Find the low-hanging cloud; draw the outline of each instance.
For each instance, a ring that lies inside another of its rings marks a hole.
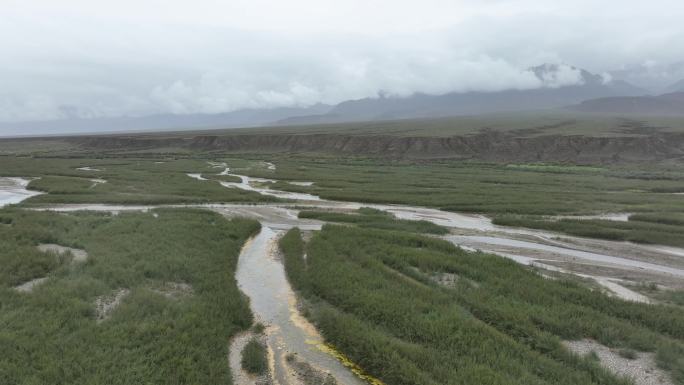
[[[655,13],[655,5],[632,1],[608,1],[600,6],[586,0],[577,0],[571,4],[549,3],[541,0],[453,1],[382,1],[363,7],[359,0],[342,5],[331,1],[294,0],[287,5],[261,0],[253,2],[237,1],[225,6],[206,0],[198,0],[192,7],[178,1],[136,3],[131,0],[123,0],[96,9],[90,2],[67,0],[58,7],[49,1],[22,2],[8,0],[6,20],[0,27],[0,43],[6,54],[0,65],[0,121],[176,113],[216,113],[240,109],[312,105],[382,95],[405,96],[418,92],[427,94],[549,87],[582,84],[582,72],[566,64],[539,77],[527,68],[546,62],[570,64],[600,73],[650,60],[663,64],[681,59],[673,49],[684,37],[680,22],[684,11],[677,1],[661,1],[670,11]],[[621,29],[616,28],[630,22],[643,28]],[[612,9],[608,18],[597,7]],[[155,4],[168,12],[155,14]]]

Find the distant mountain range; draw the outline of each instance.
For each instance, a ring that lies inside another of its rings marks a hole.
[[[45,135],[60,133],[98,133],[132,131],[194,130],[200,129],[331,123],[442,117],[564,108],[571,105],[575,111],[629,110],[628,103],[650,105],[642,109],[650,111],[671,111],[674,106],[665,107],[668,101],[647,97],[648,91],[621,80],[609,80],[604,76],[593,74],[588,71],[565,65],[546,64],[528,69],[539,81],[540,87],[532,89],[513,89],[490,92],[457,92],[440,95],[416,94],[406,97],[380,97],[346,101],[333,106],[321,104],[303,108],[248,109],[218,114],[190,114],[184,115],[164,114],[141,117],[74,119],[38,122],[0,123],[0,136]],[[568,81],[568,70],[574,78]],[[602,100],[589,103],[593,99]],[[654,107],[658,102],[662,107]],[[617,108],[623,102],[623,107]]]
[[[292,117],[277,122],[290,125],[303,124],[326,123],[436,117],[442,117],[503,112],[524,111],[557,108],[575,104],[585,100],[603,97],[646,95],[647,91],[622,81],[605,81],[602,76],[593,74],[588,71],[572,68],[579,71],[580,77],[575,85],[554,87],[550,86],[525,90],[507,90],[495,92],[477,92],[451,93],[440,95],[415,94],[406,98],[392,97],[369,98],[343,102],[334,107],[327,114]],[[542,81],[554,77],[553,72],[560,70],[557,65],[544,65],[530,69]]]
[[[684,79],[681,80],[677,82],[678,83],[673,84],[667,88],[667,92],[670,93],[680,92],[684,92]]]
[[[671,86],[680,79],[684,79],[684,62],[664,63],[659,63],[647,61],[638,65],[628,66],[621,69],[615,70],[608,72],[613,79],[620,79],[642,88],[646,89],[653,94],[660,94],[678,91],[682,91],[682,89],[674,90]]]
[[[576,111],[590,113],[628,115],[651,115],[684,116],[684,92],[678,92],[655,96],[625,97],[611,97],[588,100],[568,109]]]
[[[77,118],[46,121],[35,121],[12,123],[0,123],[0,136],[35,136],[56,134],[108,133],[109,132],[186,130],[219,128],[250,127],[270,125],[274,122],[294,115],[327,113],[332,106],[322,104],[318,104],[310,107],[302,108],[245,109],[227,113],[213,114],[162,114],[139,117],[94,118],[90,119]]]

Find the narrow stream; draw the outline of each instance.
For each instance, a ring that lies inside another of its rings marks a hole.
[[[16,204],[35,195],[43,194],[40,192],[28,190],[27,187],[30,181],[29,179],[13,177],[0,177],[0,207],[11,204]]]
[[[241,183],[223,184],[233,188],[239,188],[260,193],[299,201],[299,205],[309,205],[313,208],[320,207],[338,209],[356,209],[366,206],[386,211],[401,219],[424,220],[449,228],[470,230],[484,235],[450,235],[442,238],[466,249],[497,253],[525,264],[531,264],[540,259],[538,255],[553,254],[572,262],[587,263],[613,268],[641,270],[664,275],[679,279],[684,277],[684,268],[662,264],[656,259],[645,261],[640,260],[639,255],[658,254],[679,257],[684,254],[684,250],[671,247],[658,247],[638,245],[628,245],[634,252],[628,257],[604,254],[591,249],[587,241],[581,238],[566,236],[566,239],[577,243],[570,244],[557,239],[558,234],[543,231],[505,227],[493,225],[490,219],[481,215],[467,215],[428,208],[412,206],[329,201],[312,194],[288,192],[257,186],[276,181],[271,179],[255,178],[231,173],[228,167],[221,173],[241,178]],[[615,294],[626,299],[642,298],[617,283],[597,275],[594,280]],[[609,214],[614,220],[625,220],[627,215]],[[619,242],[597,241],[607,245],[618,246]],[[610,248],[625,251],[625,245]],[[586,274],[577,274],[586,277],[593,277]],[[526,236],[527,240],[515,239]],[[506,252],[500,252],[503,247]]]
[[[337,380],[338,384],[357,385],[364,383],[332,356],[322,350],[323,340],[316,330],[298,311],[296,305],[296,298],[287,280],[282,263],[278,258],[277,241],[283,232],[263,226],[261,232],[246,244],[240,255],[236,276],[240,288],[250,299],[250,306],[257,320],[267,326],[268,344],[273,354],[274,379],[280,384],[298,384],[295,374],[288,364],[286,358],[288,354],[293,354],[321,371],[329,373]]]
[[[503,246],[511,247],[521,249],[537,250],[569,256],[571,257],[620,266],[624,266],[670,274],[684,278],[684,270],[661,265],[595,253],[572,249],[524,241],[496,237],[482,236],[446,236],[445,238],[456,244],[478,245]]]
[[[322,347],[323,340],[314,327],[297,312],[296,298],[288,282],[277,252],[277,239],[285,230],[294,226],[310,230],[320,229],[322,222],[297,218],[296,212],[302,207],[354,210],[363,207],[371,207],[387,211],[402,219],[425,220],[468,234],[464,235],[450,234],[442,238],[469,250],[478,249],[508,257],[520,263],[539,266],[551,270],[566,272],[565,270],[543,263],[553,255],[561,256],[568,261],[606,267],[618,267],[676,279],[684,278],[684,268],[656,263],[657,259],[638,260],[638,255],[684,255],[684,250],[670,247],[630,245],[626,248],[624,243],[597,240],[615,255],[602,254],[585,239],[565,236],[563,241],[557,239],[558,234],[540,231],[493,226],[490,219],[481,215],[469,215],[411,206],[328,201],[312,194],[296,193],[270,189],[268,185],[275,181],[271,179],[255,178],[231,173],[227,165],[215,163],[212,167],[223,168],[222,175],[231,175],[240,178],[240,182],[221,182],[225,187],[242,189],[296,201],[291,203],[261,204],[257,205],[241,204],[175,205],[170,207],[204,207],[228,216],[246,216],[259,220],[262,225],[261,233],[245,245],[240,255],[236,277],[241,290],[250,298],[251,308],[258,321],[267,325],[268,344],[272,354],[272,366],[276,384],[299,384],[285,357],[292,353],[318,370],[332,374],[340,384],[360,384],[365,383]],[[124,210],[147,210],[158,206],[68,205],[52,205],[47,210],[72,211],[85,209],[118,212]],[[644,298],[620,285],[620,279],[574,273],[586,277],[590,277],[622,298],[639,301]],[[623,250],[640,250],[626,257],[618,256]],[[201,174],[188,174],[203,183]],[[576,243],[567,243],[566,238]]]

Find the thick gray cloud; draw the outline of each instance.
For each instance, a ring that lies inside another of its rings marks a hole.
[[[442,93],[451,91],[521,89],[558,86],[579,81],[579,73],[566,66],[556,77],[541,82],[524,68],[545,62],[568,63],[600,73],[622,68],[660,68],[684,59],[679,47],[684,39],[684,5],[679,1],[585,0],[554,2],[539,0],[492,0],[350,1],[312,0],[268,1],[169,0],[165,1],[5,0],[0,12],[0,121],[47,119],[74,116],[83,117],[229,111],[249,107],[303,106],[385,94],[406,95],[416,92]],[[649,73],[642,71],[639,80],[648,84]],[[663,71],[653,71],[664,85]]]

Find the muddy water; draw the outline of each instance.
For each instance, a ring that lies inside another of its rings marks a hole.
[[[395,205],[329,201],[311,194],[293,193],[270,189],[267,184],[275,180],[249,177],[232,173],[225,163],[212,163],[213,167],[223,169],[221,174],[239,176],[241,183],[223,183],[227,187],[238,188],[263,194],[296,200],[296,203],[253,205],[200,205],[214,210],[228,216],[247,216],[258,220],[263,224],[275,229],[285,229],[296,226],[309,230],[319,229],[323,222],[297,219],[297,211],[293,206],[342,210],[353,210],[365,206],[387,211],[402,219],[426,220],[453,229],[458,232],[466,231],[469,235],[447,237],[446,239],[468,250],[478,249],[499,254],[517,260],[541,260],[553,255],[555,260],[579,263],[595,266],[608,266],[642,272],[651,276],[680,280],[684,275],[684,249],[671,247],[639,245],[566,236],[558,240],[559,234],[544,231],[496,226],[486,216],[447,212],[429,208]],[[138,206],[69,205],[54,208],[64,211],[83,209],[105,210],[115,212],[130,209],[144,210],[151,207]],[[597,281],[602,277],[596,275]]]
[[[202,177],[200,173],[188,173],[187,175],[192,178],[198,180],[202,181],[206,181],[207,179],[203,177]]]
[[[265,195],[286,199],[309,201],[317,201],[322,199],[315,195],[303,193],[290,192],[278,190],[274,190],[267,187],[260,187],[260,185],[266,185],[277,181],[270,179],[249,177],[244,175],[232,174],[229,172],[229,168],[226,168],[220,175],[227,175],[241,178],[241,182],[220,182],[224,187],[237,188],[248,191],[256,192]]]
[[[0,207],[10,204],[15,204],[20,202],[33,196],[41,194],[40,192],[27,190],[26,188],[31,180],[28,179],[13,177],[0,177]]]
[[[286,360],[288,354],[293,353],[316,368],[333,375],[340,384],[363,384],[358,378],[335,358],[321,349],[323,340],[314,327],[297,312],[295,296],[287,281],[282,263],[277,257],[277,239],[283,233],[263,226],[261,232],[245,245],[240,255],[236,275],[239,287],[250,299],[250,306],[257,320],[267,325],[268,344],[273,353],[274,379],[281,384],[293,384],[297,383],[292,372],[288,367]]]
[[[609,264],[622,267],[629,267],[654,271],[667,274],[671,274],[679,277],[684,278],[684,270],[650,263],[590,252],[531,242],[497,237],[481,236],[448,236],[445,238],[454,243],[466,245],[475,248],[479,248],[484,251],[497,251],[493,247],[500,246],[523,250],[527,249],[562,255],[575,259],[581,259],[604,264]]]
[[[677,280],[684,278],[684,270],[681,266],[658,262],[665,262],[673,256],[677,258],[684,254],[684,250],[678,248],[629,245],[633,252],[625,257],[618,254],[611,255],[605,254],[605,249],[598,251],[582,238],[568,237],[569,243],[558,240],[558,234],[542,231],[502,227],[493,225],[490,219],[481,215],[467,215],[427,208],[398,205],[386,205],[328,201],[309,194],[288,193],[267,188],[258,188],[255,184],[274,181],[268,179],[252,178],[235,174],[230,174],[241,178],[241,183],[233,183],[231,187],[307,202],[298,203],[315,207],[350,210],[366,206],[390,212],[400,219],[424,220],[453,229],[465,230],[486,235],[461,236],[451,235],[443,238],[467,250],[479,250],[496,253],[526,265],[534,265],[550,270],[561,271],[592,279],[615,295],[627,300],[647,302],[647,298],[624,287],[616,277],[608,277],[568,271],[542,262],[544,257],[553,255],[557,260],[636,271],[645,271],[649,274],[671,277]],[[621,221],[628,220],[629,214],[619,213],[590,217]],[[616,242],[605,241],[603,246],[608,246],[609,251],[625,250],[624,244],[619,248]],[[648,258],[645,262],[642,258],[650,253],[660,254],[660,258]],[[287,227],[298,224],[291,220]],[[230,171],[227,167],[224,174]]]
[[[684,254],[684,250],[670,247],[629,245],[617,242],[601,241],[601,251],[586,239],[569,237],[558,240],[558,234],[534,230],[510,228],[493,225],[490,219],[481,215],[467,215],[420,207],[328,201],[312,194],[294,193],[270,189],[268,185],[275,180],[231,174],[226,164],[217,162],[211,166],[224,169],[220,174],[240,177],[240,183],[222,182],[225,186],[298,201],[294,203],[248,205],[230,204],[190,205],[211,209],[227,216],[246,216],[262,222],[262,231],[244,247],[240,255],[236,277],[241,290],[250,298],[252,311],[259,321],[267,325],[268,343],[272,356],[271,365],[277,384],[298,384],[286,361],[287,353],[296,353],[298,358],[325,372],[329,372],[342,384],[359,384],[364,383],[323,347],[323,340],[316,330],[296,309],[296,299],[285,275],[282,263],[276,256],[276,240],[283,230],[296,226],[308,230],[320,229],[322,222],[297,218],[298,206],[344,210],[353,210],[365,206],[387,211],[402,219],[425,220],[453,229],[454,233],[443,238],[468,250],[480,250],[493,252],[523,264],[536,266],[549,270],[571,273],[590,278],[622,298],[635,301],[647,301],[648,299],[624,287],[616,277],[606,277],[600,274],[592,275],[569,271],[551,264],[551,262],[567,261],[598,266],[611,266],[648,272],[656,277],[684,278],[684,267],[655,263],[653,259],[640,260],[638,255],[665,254],[679,258]],[[126,210],[148,210],[159,206],[65,205],[49,207],[58,211],[95,210],[115,212]],[[624,250],[641,250],[631,255],[620,255]],[[192,178],[200,179],[202,175],[190,174]],[[188,207],[184,205],[174,205],[170,207]]]

